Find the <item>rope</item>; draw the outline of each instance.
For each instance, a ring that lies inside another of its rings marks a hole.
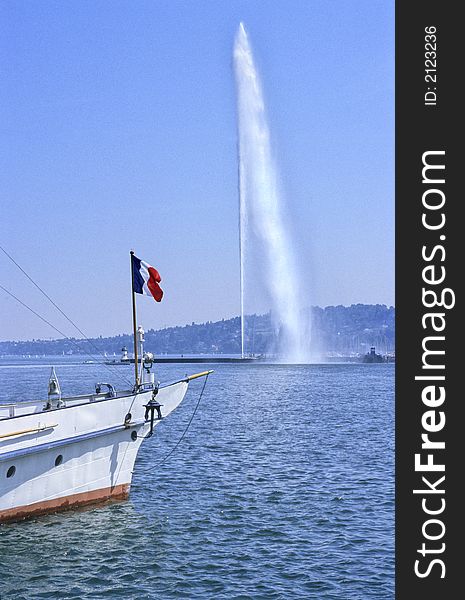
[[[204,381],[200,394],[193,412],[181,436],[173,448],[166,454],[162,460],[153,465],[149,468],[142,471],[144,473],[152,471],[158,467],[166,461],[174,452],[178,447],[187,433],[188,430],[192,422],[200,404],[207,382],[209,375],[207,374]]]
[[[74,341],[70,338],[46,319],[22,301],[6,288],[0,284],[0,288],[14,299],[20,304],[27,309],[44,322],[61,335],[72,342]]]
[[[36,316],[45,323],[75,346],[81,351],[82,349],[76,341],[69,337],[64,333],[45,318],[21,300],[10,291],[2,285],[0,283],[0,289],[5,292],[20,304]],[[125,378],[119,373],[116,374],[126,383],[132,384],[129,380]],[[96,358],[95,356],[84,350],[85,354],[95,360]],[[96,375],[95,371],[93,374]]]
[[[97,352],[99,355],[103,356],[101,351],[85,334],[76,324],[53,300],[32,278],[1,245],[0,249],[9,259],[25,276],[47,299],[62,315],[83,337]],[[132,385],[131,381],[123,376],[118,372],[103,363],[105,367],[113,375],[118,377],[127,384]],[[28,309],[57,331],[67,339],[71,339],[61,332],[47,321],[41,317],[18,299],[14,298]],[[96,358],[89,354],[87,354],[93,358]],[[9,292],[2,287],[5,291]],[[10,292],[10,295],[14,296]]]

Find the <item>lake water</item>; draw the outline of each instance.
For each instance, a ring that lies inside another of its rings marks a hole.
[[[143,443],[136,465],[130,500],[76,512],[61,513],[16,524],[0,524],[0,598],[80,600],[85,599],[235,599],[382,600],[394,598],[394,365],[335,364],[300,366],[245,365],[215,365],[194,420],[180,446],[162,465],[161,461],[180,438],[195,407],[203,380],[192,382],[182,406],[156,428],[154,436]],[[0,361],[0,400],[46,398],[50,359]],[[54,360],[64,395],[88,392],[96,381],[118,381],[116,377],[132,378],[131,366],[113,367],[114,377],[101,365],[85,365],[76,358]],[[159,366],[158,377],[162,382],[202,370],[210,365],[166,365]]]

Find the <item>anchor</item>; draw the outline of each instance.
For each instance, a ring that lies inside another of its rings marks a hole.
[[[161,420],[163,417],[161,411],[161,405],[156,399],[158,392],[158,388],[155,388],[152,393],[152,398],[148,404],[144,405],[146,409],[145,414],[145,421],[147,421],[150,415],[150,430],[146,437],[151,437],[153,434],[154,423],[155,417],[155,409],[157,412],[157,420]]]

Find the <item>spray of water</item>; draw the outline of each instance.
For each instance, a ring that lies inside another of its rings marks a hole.
[[[250,239],[249,231],[251,227],[260,244],[266,283],[272,303],[272,314],[280,330],[278,352],[285,362],[309,362],[309,334],[308,320],[304,315],[299,275],[291,242],[284,218],[284,207],[279,189],[276,165],[272,155],[269,130],[262,88],[245,28],[241,22],[235,39],[234,50],[234,64],[236,80],[239,148],[240,211],[241,245],[241,271],[244,272],[245,257]],[[240,284],[244,294],[243,278]]]

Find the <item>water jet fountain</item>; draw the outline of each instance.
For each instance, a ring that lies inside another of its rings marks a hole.
[[[252,231],[260,245],[266,284],[272,304],[272,310],[276,331],[280,330],[278,354],[283,362],[306,363],[310,358],[310,341],[309,320],[305,313],[300,283],[302,279],[298,271],[290,235],[285,223],[284,204],[279,188],[276,164],[272,155],[269,129],[262,88],[249,40],[242,22],[236,35],[233,53],[237,95],[239,176],[240,252],[242,352],[244,356],[244,276]]]

